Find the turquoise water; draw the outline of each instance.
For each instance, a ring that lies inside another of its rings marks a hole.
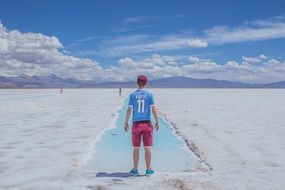
[[[105,132],[95,146],[94,154],[89,162],[87,167],[98,172],[124,172],[129,171],[132,167],[132,155],[131,130],[127,133],[123,130],[125,115],[127,108],[127,101],[126,99],[121,109],[118,110],[118,118],[116,123],[116,127]],[[160,129],[157,131],[154,130],[153,135],[152,160],[152,168],[157,172],[178,172],[194,170],[200,165],[200,163],[193,153],[189,150],[184,141],[180,137],[176,135],[174,129],[169,122],[159,116]],[[140,154],[139,171],[144,172],[145,170],[144,150],[141,145]],[[131,128],[131,118],[129,124]]]

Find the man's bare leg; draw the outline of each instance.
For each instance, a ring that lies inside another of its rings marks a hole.
[[[146,167],[147,169],[151,169],[151,148],[152,147],[149,146],[145,147],[145,153]]]
[[[139,155],[139,147],[134,147],[133,154],[133,159],[134,169],[138,169]]]

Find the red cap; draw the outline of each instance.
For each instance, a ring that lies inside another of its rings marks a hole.
[[[137,79],[137,83],[139,84],[140,82],[143,86],[144,85],[146,84],[148,80],[146,76],[144,75],[139,75]]]

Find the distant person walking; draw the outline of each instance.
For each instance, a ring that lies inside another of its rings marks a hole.
[[[60,93],[63,94],[63,88],[61,87],[60,89]]]
[[[121,96],[122,90],[122,88],[119,88],[119,96]]]
[[[129,172],[135,175],[139,175],[138,174],[139,150],[141,141],[141,137],[143,140],[144,147],[145,151],[146,169],[146,174],[149,175],[153,174],[154,172],[151,167],[151,148],[153,140],[153,128],[150,117],[152,111],[155,121],[155,129],[158,130],[159,128],[157,109],[154,103],[154,97],[152,93],[144,89],[147,82],[147,77],[143,75],[139,75],[137,81],[138,89],[134,92],[130,94],[129,99],[128,109],[126,114],[124,128],[126,132],[130,129],[129,128],[128,122],[131,114],[131,112],[133,116],[132,121],[133,121],[132,126],[132,143],[134,148],[133,151],[133,169]]]

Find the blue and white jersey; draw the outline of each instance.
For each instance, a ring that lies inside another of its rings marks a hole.
[[[151,106],[155,105],[154,104],[154,98],[152,93],[147,91],[143,89],[138,89],[130,95],[129,100],[129,106],[130,106],[134,109],[132,110],[133,116],[133,121],[139,121],[150,120],[151,110]]]

